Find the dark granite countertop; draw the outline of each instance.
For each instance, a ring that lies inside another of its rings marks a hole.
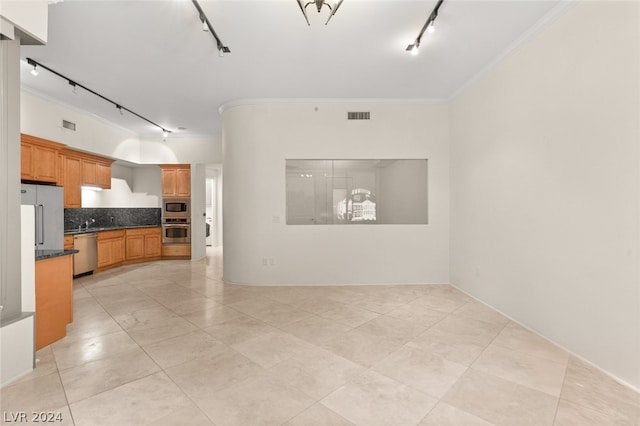
[[[70,255],[80,252],[77,250],[66,250],[60,249],[56,250],[52,249],[46,250],[35,250],[35,261],[40,260],[52,258],[62,256]]]
[[[96,228],[89,227],[88,229],[84,228],[81,230],[75,229],[65,230],[64,233],[66,235],[76,235],[80,234],[93,233],[103,231],[120,230],[138,228],[143,228],[160,227],[160,224],[149,224],[145,225],[123,225],[104,227],[94,227]]]

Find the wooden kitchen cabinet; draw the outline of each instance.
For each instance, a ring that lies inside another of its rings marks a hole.
[[[66,336],[66,326],[73,321],[73,256],[67,255],[35,261],[36,311],[36,351]]]
[[[129,232],[127,230],[126,241],[126,261],[133,260],[143,259],[145,256],[145,241],[144,235],[129,235]]]
[[[162,176],[162,191],[163,197],[189,198],[191,195],[191,184],[190,165],[160,165]]]
[[[65,145],[26,134],[21,134],[21,179],[27,181],[54,183],[58,183],[59,163],[59,152]]]
[[[62,171],[62,185],[64,188],[64,208],[81,208],[81,196],[82,174],[82,158],[74,151],[65,149],[61,151],[61,156],[63,164]]]
[[[116,230],[114,231],[103,231],[97,233],[97,248],[98,260],[97,264],[98,270],[122,264],[125,259],[125,230]]]
[[[111,164],[113,161],[87,154],[83,154],[82,159],[82,185],[93,186],[99,187],[105,189],[111,189]]]
[[[174,259],[185,259],[190,258],[191,254],[191,244],[166,244],[162,246],[161,250],[163,258]]]
[[[113,160],[84,153],[69,149],[62,149],[59,156],[62,166],[60,167],[58,183],[64,187],[64,208],[81,208],[82,201],[81,196],[82,193],[81,186],[85,185],[96,186],[105,189],[111,189],[111,164]]]
[[[100,187],[104,189],[111,189],[111,163],[104,163],[96,162],[96,184]]]
[[[64,249],[66,250],[70,250],[74,248],[74,236],[72,235],[64,235]]]
[[[148,260],[152,258],[159,258],[161,255],[161,227],[155,227],[153,228],[146,228],[126,229],[126,261]]]
[[[82,185],[88,185],[97,186],[96,171],[96,163],[95,161],[83,158],[82,161]]]

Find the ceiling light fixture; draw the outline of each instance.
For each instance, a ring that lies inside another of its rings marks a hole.
[[[439,8],[440,8],[444,0],[439,0],[423,26],[419,34],[415,40],[413,44],[411,44],[406,47],[406,51],[410,52],[412,55],[416,55],[425,31],[429,33],[433,33],[435,29],[435,21],[438,15]]]
[[[29,65],[33,65],[35,70],[36,66],[40,67],[65,80],[72,86],[74,91],[79,87],[92,94],[114,105],[118,109],[120,113],[124,110],[162,130],[163,134],[166,133],[168,134],[172,132],[166,129],[162,126],[144,117],[139,114],[104,96],[73,80],[50,68],[30,58],[26,58]]]
[[[193,3],[199,14],[199,18],[203,25],[203,31],[209,31],[212,35],[216,41],[216,45],[219,52],[220,57],[224,56],[224,53],[231,53],[229,47],[225,46],[213,28],[211,24],[206,15],[199,4],[197,0],[192,0]]]
[[[337,11],[341,4],[342,4],[343,0],[339,0],[338,2],[334,2],[333,6],[325,0],[317,0],[309,1],[303,4],[303,0],[296,0],[303,14],[308,26],[311,26],[306,12],[306,8],[311,4],[314,4],[316,8],[318,13],[320,13],[323,6],[325,5],[329,8],[330,12],[329,16],[325,24],[326,26],[330,20]]]
[[[69,85],[73,86],[72,87],[72,91],[75,95],[77,92],[77,83],[73,82],[74,81],[69,80]]]
[[[30,72],[33,76],[37,76],[39,73],[39,71],[37,69],[37,64],[32,60],[28,58],[27,57],[27,62],[28,64],[33,66],[33,68]]]

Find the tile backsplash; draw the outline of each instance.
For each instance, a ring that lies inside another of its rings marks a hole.
[[[78,229],[79,225],[84,225],[85,221],[90,221],[95,218],[95,223],[91,223],[90,227],[130,226],[149,225],[161,225],[161,208],[78,208],[76,209],[64,209],[64,230],[73,230]]]

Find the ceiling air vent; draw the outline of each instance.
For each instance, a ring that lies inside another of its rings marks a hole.
[[[348,112],[348,120],[370,120],[370,112],[366,111],[368,112]]]
[[[70,129],[68,130],[76,131],[76,124],[72,122],[65,120],[63,120],[62,123],[63,128]]]

